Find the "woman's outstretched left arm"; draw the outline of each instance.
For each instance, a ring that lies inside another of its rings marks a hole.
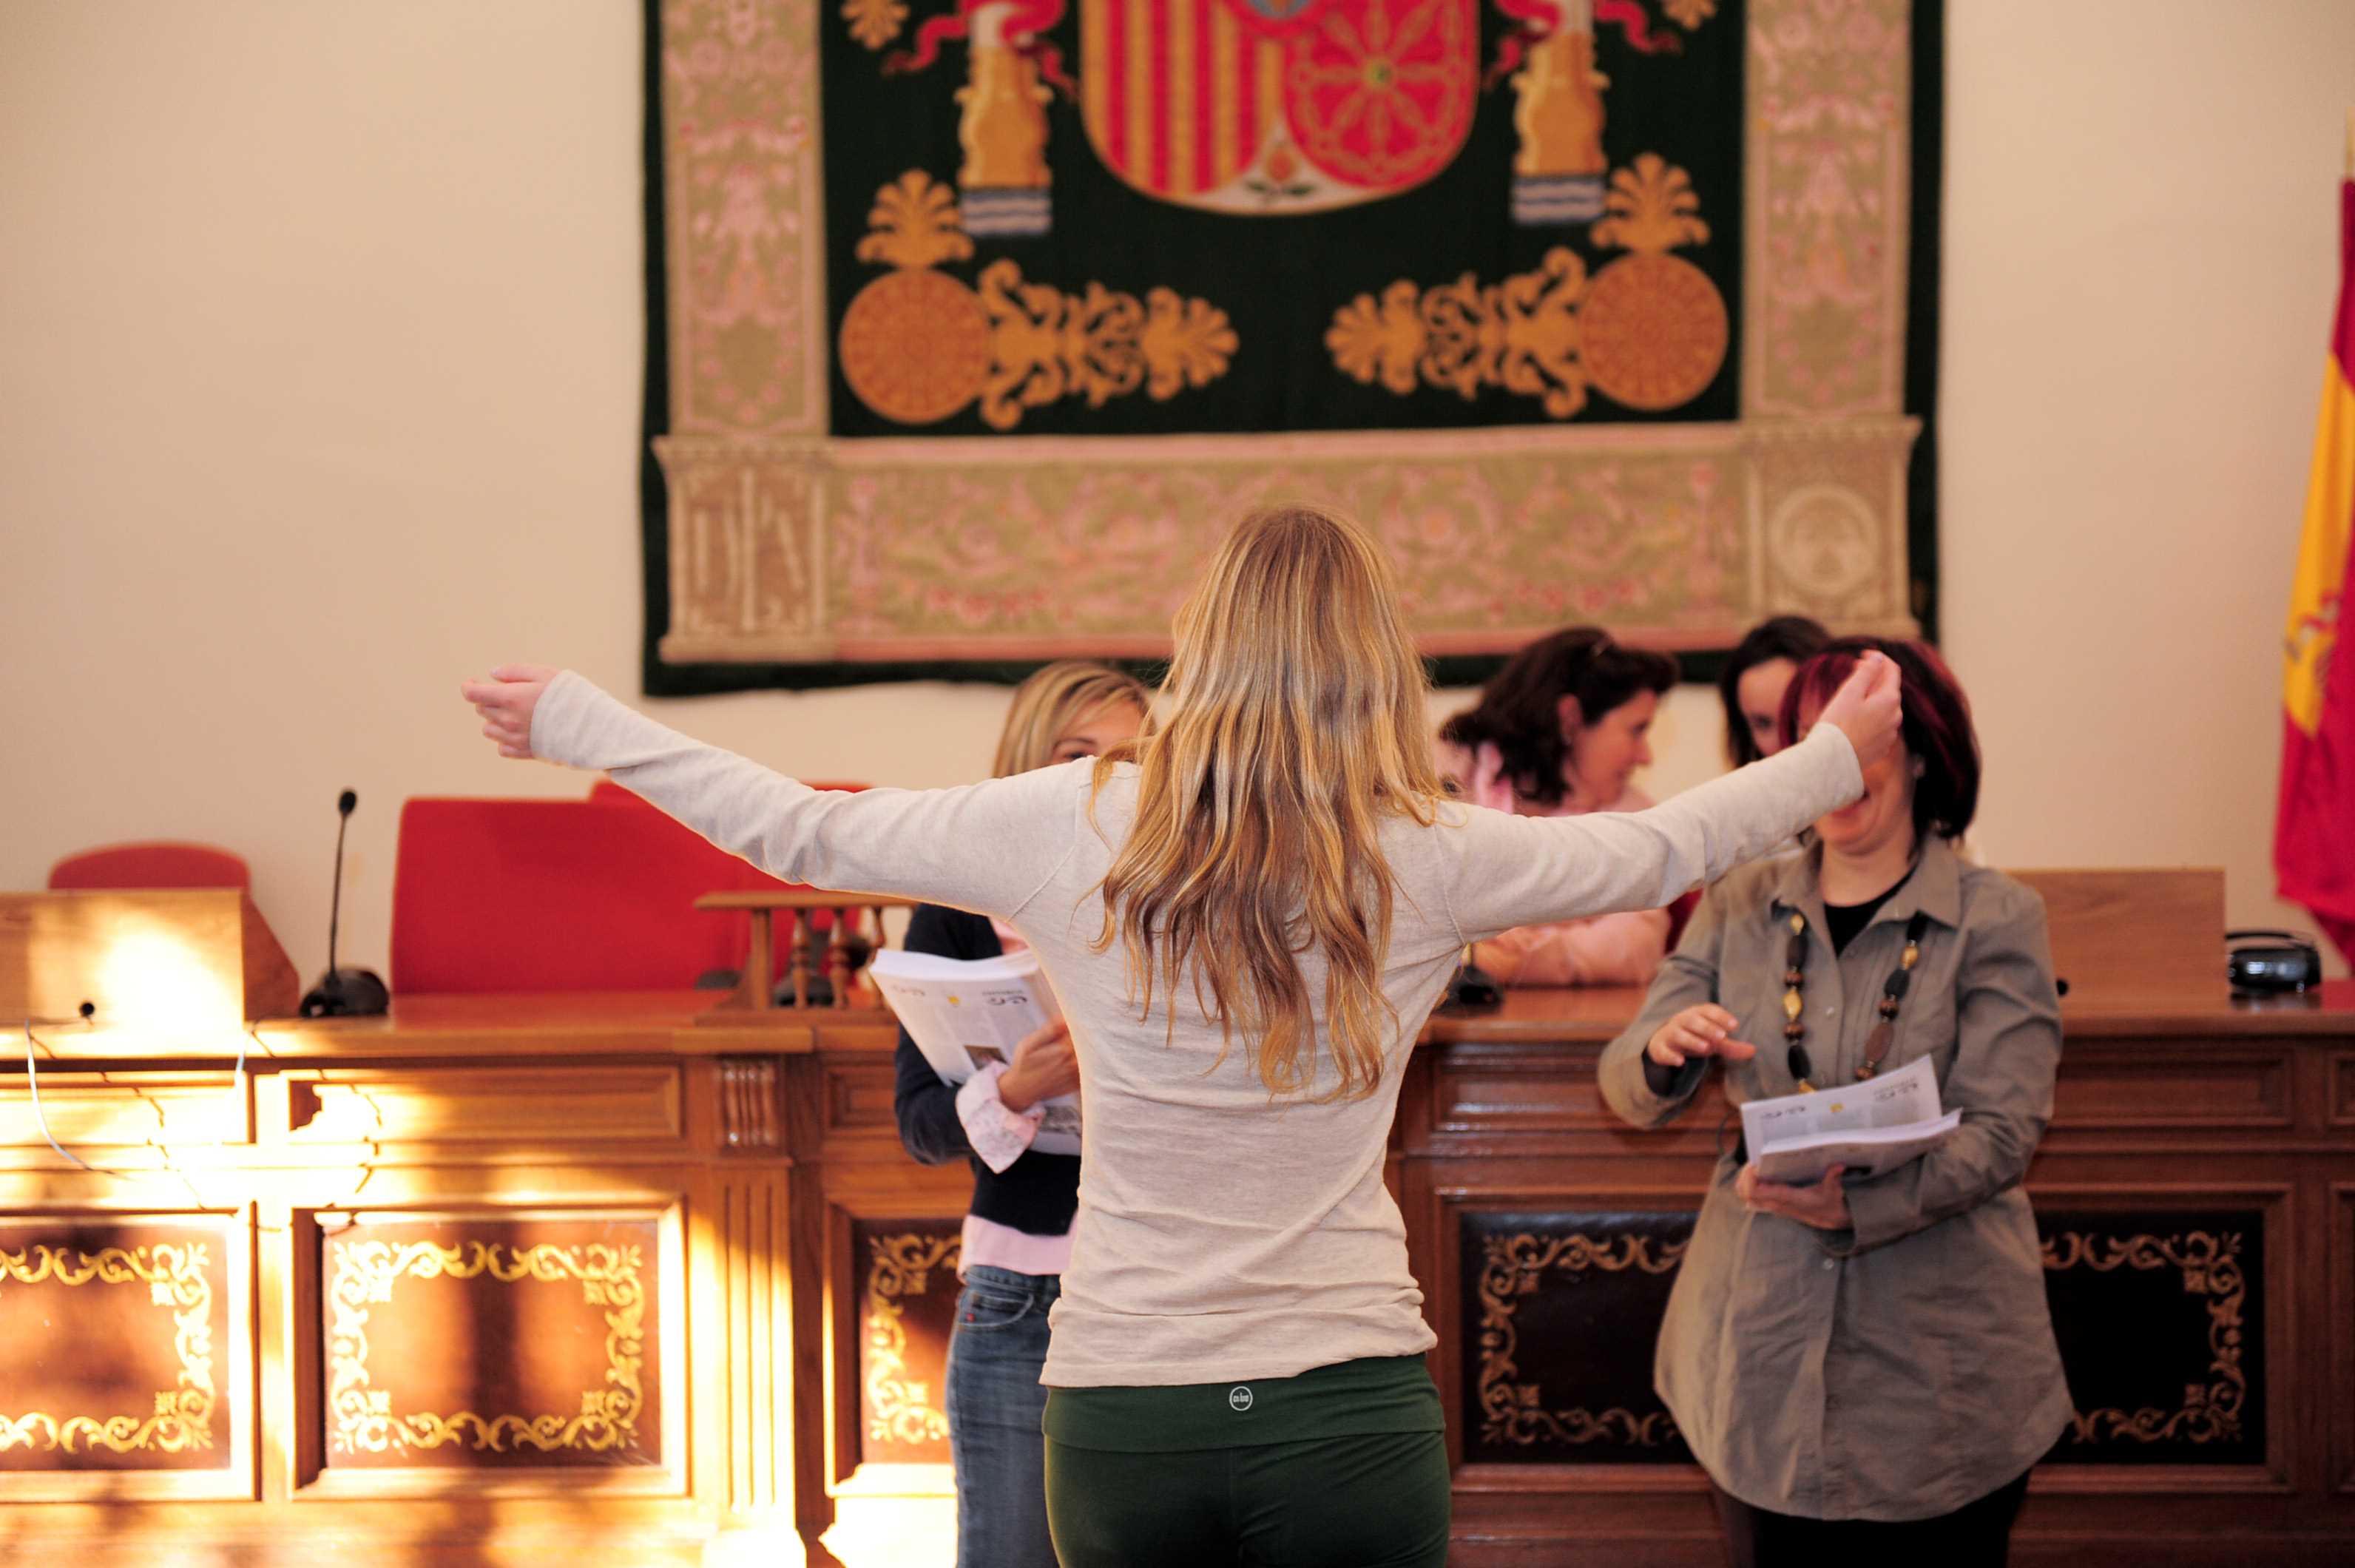
[[[484,731],[506,757],[532,757],[603,772],[715,843],[783,880],[845,892],[898,894],[1005,918],[1017,913],[1070,853],[1088,773],[1074,764],[943,791],[817,791],[741,756],[693,741],[628,708],[575,673],[510,664],[461,688],[485,719]]]

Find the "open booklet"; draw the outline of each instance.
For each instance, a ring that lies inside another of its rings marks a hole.
[[[1891,1072],[1838,1088],[1749,1102],[1741,1108],[1748,1157],[1762,1179],[1793,1183],[1815,1182],[1836,1164],[1855,1175],[1878,1175],[1914,1158],[1945,1139],[1960,1125],[1960,1111],[1940,1114],[1938,1084],[1930,1060],[1925,1056]]]
[[[990,959],[964,960],[888,948],[876,955],[866,974],[942,1081],[960,1086],[988,1063],[1011,1061],[1018,1042],[1061,1014],[1031,950]],[[1063,1095],[1048,1099],[1031,1148],[1046,1154],[1080,1154],[1080,1108],[1076,1096]]]

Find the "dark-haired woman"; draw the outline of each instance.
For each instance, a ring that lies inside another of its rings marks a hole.
[[[1850,1083],[1927,1057],[1961,1128],[1921,1158],[1873,1178],[1848,1181],[1838,1168],[1805,1187],[1758,1180],[1738,1147],[1720,1160],[1667,1310],[1656,1358],[1656,1385],[1712,1484],[1733,1564],[1881,1559],[2000,1565],[2031,1467],[2067,1424],[2071,1407],[2046,1305],[2038,1237],[2021,1180],[2048,1121],[2062,1041],[2041,901],[2015,880],[1962,861],[1954,847],[1976,811],[1980,761],[1966,699],[1936,656],[1920,645],[1859,638],[1836,642],[1798,669],[1778,720],[1787,741],[1868,650],[1886,654],[1902,677],[1902,746],[1864,769],[1865,796],[1816,821],[1805,854],[1741,869],[1712,888],[1636,1022],[1604,1051],[1601,1084],[1613,1109],[1638,1127],[1658,1126],[1685,1109],[1715,1057],[1732,1104]]]
[[[1524,816],[1550,816],[1643,810],[1653,803],[1629,784],[1634,773],[1653,762],[1647,736],[1661,698],[1676,683],[1679,668],[1668,655],[1623,647],[1601,628],[1574,626],[1526,645],[1487,683],[1476,706],[1455,717],[1439,731],[1439,770],[1470,803]],[[1475,962],[1502,984],[1528,986],[1642,985],[1657,972],[1669,940],[1671,915],[1666,909],[1623,912],[1516,929],[1475,946]]]
[[[1779,720],[1784,697],[1799,665],[1823,649],[1830,641],[1830,634],[1819,623],[1802,615],[1774,616],[1753,627],[1732,651],[1719,677],[1718,688],[1725,714],[1727,755],[1732,765],[1740,768],[1780,750]]]

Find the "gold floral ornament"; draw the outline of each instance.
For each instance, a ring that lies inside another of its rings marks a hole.
[[[1580,297],[1587,281],[1585,264],[1568,248],[1549,250],[1538,270],[1485,287],[1468,272],[1454,283],[1425,290],[1404,279],[1385,289],[1380,300],[1365,293],[1336,312],[1325,341],[1338,368],[1363,383],[1380,380],[1386,389],[1404,397],[1420,383],[1454,390],[1468,400],[1491,385],[1540,400],[1550,417],[1567,420],[1586,405],[1586,379],[1581,368]]]
[[[1718,0],[1664,0],[1663,10],[1668,16],[1689,32],[1697,30],[1705,20],[1716,15]]]
[[[983,420],[998,431],[1017,428],[1025,410],[1079,396],[1093,407],[1140,389],[1157,401],[1222,377],[1239,343],[1225,313],[1208,302],[1156,287],[1141,301],[1092,281],[1080,295],[1027,280],[1011,259],[994,261],[981,273],[978,291],[933,268],[974,254],[953,194],[921,171],[911,171],[879,192],[857,256],[895,270],[864,286],[846,312],[838,341],[838,361],[854,394],[874,412],[902,424],[937,423],[979,400]]]
[[[1590,231],[1595,243],[1631,251],[1598,270],[1582,305],[1584,371],[1593,386],[1625,407],[1654,411],[1676,408],[1700,395],[1717,376],[1731,341],[1729,313],[1715,283],[1695,264],[1666,252],[1676,247],[1706,242],[1710,234],[1687,172],[1647,152],[1614,174],[1605,201],[1607,214]]]
[[[897,37],[904,25],[909,11],[901,0],[845,0],[840,11],[854,39],[871,51],[879,50]]]
[[[958,1235],[930,1236],[913,1232],[871,1238],[867,1311],[862,1328],[868,1441],[908,1445],[945,1442],[948,1424],[944,1409],[925,1381],[907,1378],[903,1297],[924,1295],[933,1270],[954,1270],[960,1243]]]
[[[91,1452],[101,1447],[121,1455],[151,1450],[173,1453],[213,1447],[212,1419],[216,1405],[211,1335],[212,1289],[207,1276],[209,1249],[202,1243],[107,1249],[92,1253],[40,1244],[15,1253],[0,1251],[0,1280],[25,1285],[147,1285],[151,1304],[173,1312],[178,1386],[155,1392],[151,1413],[61,1416],[37,1410],[14,1418],[0,1411],[0,1452],[17,1447]]]

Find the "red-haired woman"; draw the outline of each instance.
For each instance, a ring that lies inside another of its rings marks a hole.
[[[1782,738],[1801,732],[1862,655],[1884,653],[1902,674],[1902,745],[1865,768],[1864,797],[1816,821],[1805,854],[1740,869],[1712,888],[1634,1024],[1604,1051],[1604,1097],[1631,1124],[1657,1127],[1686,1108],[1714,1056],[1733,1104],[1856,1081],[1927,1057],[1962,1126],[1929,1154],[1875,1178],[1795,1186],[1759,1180],[1739,1148],[1720,1160],[1664,1318],[1656,1361],[1656,1385],[1712,1484],[1733,1563],[1859,1560],[1859,1551],[2001,1564],[2031,1467],[2064,1428],[2072,1410],[2046,1304],[2038,1236],[2021,1180],[2048,1121],[2062,1040],[2041,901],[2012,879],[1963,862],[1954,846],[1975,815],[1981,763],[1966,698],[1935,654],[1920,645],[1850,637],[1803,664],[1784,699]]]

